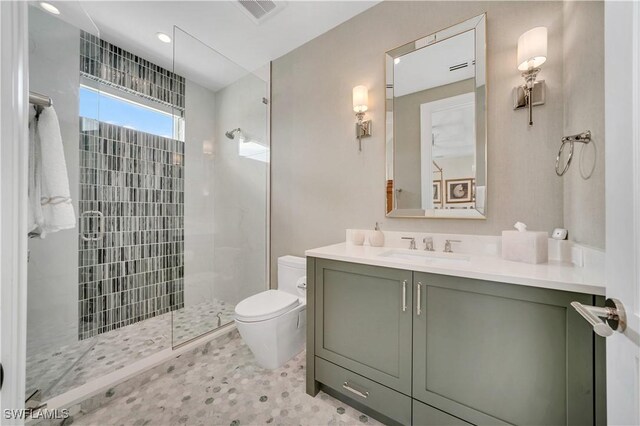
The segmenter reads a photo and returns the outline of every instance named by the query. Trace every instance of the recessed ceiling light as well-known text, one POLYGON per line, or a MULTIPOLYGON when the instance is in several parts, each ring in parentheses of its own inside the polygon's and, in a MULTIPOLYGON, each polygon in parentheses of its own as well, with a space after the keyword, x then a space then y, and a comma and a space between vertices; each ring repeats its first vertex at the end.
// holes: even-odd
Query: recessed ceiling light
POLYGON ((400 63, 401 59, 399 57, 394 59, 394 64, 396 65, 400 63))
POLYGON ((40 2, 40 6, 46 11, 52 14, 59 15, 60 13, 59 9, 51 4, 46 2, 40 2))
POLYGON ((160 32, 159 31, 156 35, 159 40, 165 43, 171 43, 172 40, 170 36, 164 33, 160 32))

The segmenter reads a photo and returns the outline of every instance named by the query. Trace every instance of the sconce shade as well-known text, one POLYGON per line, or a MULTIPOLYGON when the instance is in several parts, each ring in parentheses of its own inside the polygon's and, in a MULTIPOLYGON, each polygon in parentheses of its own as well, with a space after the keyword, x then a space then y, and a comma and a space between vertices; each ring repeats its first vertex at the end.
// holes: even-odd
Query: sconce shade
POLYGON ((524 33, 519 37, 517 45, 517 59, 518 69, 521 71, 527 71, 527 70, 540 67, 547 59, 547 27, 536 27, 524 33))
POLYGON ((353 88, 353 108, 356 113, 362 113, 368 110, 368 90, 366 86, 361 85, 353 88))

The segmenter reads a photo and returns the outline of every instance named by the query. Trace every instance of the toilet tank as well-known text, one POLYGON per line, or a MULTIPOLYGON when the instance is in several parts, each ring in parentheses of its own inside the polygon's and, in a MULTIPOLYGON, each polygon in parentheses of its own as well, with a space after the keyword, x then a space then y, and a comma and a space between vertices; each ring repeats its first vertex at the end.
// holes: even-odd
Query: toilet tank
POLYGON ((306 295, 305 290, 297 287, 298 280, 306 275, 306 258, 287 255, 278 258, 278 289, 295 295, 299 297, 305 297, 306 295))

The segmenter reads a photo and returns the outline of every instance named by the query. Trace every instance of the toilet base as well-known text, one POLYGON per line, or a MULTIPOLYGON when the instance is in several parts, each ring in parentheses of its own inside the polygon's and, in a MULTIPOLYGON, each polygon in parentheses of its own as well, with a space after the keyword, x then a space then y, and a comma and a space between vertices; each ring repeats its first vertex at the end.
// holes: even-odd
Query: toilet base
POLYGON ((251 350, 258 364, 262 367, 268 369, 277 369, 304 349, 306 332, 306 304, 301 304, 290 311, 275 318, 263 321, 249 322, 235 320, 237 328, 243 340, 251 350))

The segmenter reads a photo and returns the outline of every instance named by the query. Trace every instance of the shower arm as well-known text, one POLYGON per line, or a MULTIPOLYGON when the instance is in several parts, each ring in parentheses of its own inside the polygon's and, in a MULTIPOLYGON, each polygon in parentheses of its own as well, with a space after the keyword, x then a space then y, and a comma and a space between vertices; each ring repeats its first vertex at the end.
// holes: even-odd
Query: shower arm
POLYGON ((225 132, 225 135, 228 139, 233 140, 235 137, 236 133, 240 133, 241 131, 241 127, 240 129, 239 127, 232 130, 225 132))

